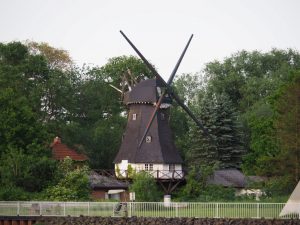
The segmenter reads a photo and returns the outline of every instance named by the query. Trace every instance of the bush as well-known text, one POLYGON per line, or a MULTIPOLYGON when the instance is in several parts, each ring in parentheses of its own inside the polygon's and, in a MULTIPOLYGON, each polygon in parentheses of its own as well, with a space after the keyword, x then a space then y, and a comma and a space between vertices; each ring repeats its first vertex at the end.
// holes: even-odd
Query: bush
POLYGON ((144 171, 134 174, 132 186, 131 184, 130 189, 131 192, 135 192, 136 200, 137 201, 142 201, 149 202, 160 201, 162 198, 162 194, 158 189, 157 185, 154 178, 151 175, 144 171))
POLYGON ((25 191, 21 188, 13 186, 2 186, 0 190, 0 200, 3 201, 19 201, 17 200, 24 201, 31 200, 31 194, 25 191))
POLYGON ((228 188, 218 185, 209 185, 205 187, 200 194, 200 195, 197 200, 200 201, 234 201, 235 199, 235 192, 234 188, 228 188))
POLYGON ((289 195, 291 194, 295 187, 293 184, 295 183, 290 176, 284 176, 282 177, 278 177, 271 179, 265 183, 265 185, 264 190, 267 196, 272 198, 273 197, 289 195))
POLYGON ((57 184, 46 189, 44 193, 45 198, 50 200, 59 201, 67 201, 90 200, 90 192, 89 179, 88 175, 90 170, 85 166, 78 168, 74 169, 74 164, 70 158, 66 158, 63 162, 60 163, 58 174, 61 175, 60 180, 58 176, 57 179, 59 179, 57 184), (65 172, 63 175, 63 170, 65 172))

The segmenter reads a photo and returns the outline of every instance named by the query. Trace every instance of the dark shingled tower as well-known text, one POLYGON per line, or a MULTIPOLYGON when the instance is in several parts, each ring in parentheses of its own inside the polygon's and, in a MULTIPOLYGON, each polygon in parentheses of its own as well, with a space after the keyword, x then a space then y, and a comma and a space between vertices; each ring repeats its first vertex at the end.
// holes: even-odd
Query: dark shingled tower
POLYGON ((152 113, 165 85, 157 79, 150 79, 139 82, 136 86, 132 88, 132 90, 125 93, 124 102, 129 108, 128 121, 126 129, 120 149, 113 163, 121 163, 122 160, 128 160, 128 163, 133 163, 174 164, 181 164, 182 160, 177 149, 176 148, 172 137, 172 133, 169 124, 169 107, 171 103, 171 100, 166 94, 163 100, 163 102, 158 111, 142 145, 139 148, 139 142, 142 138, 144 132, 148 123, 152 113))

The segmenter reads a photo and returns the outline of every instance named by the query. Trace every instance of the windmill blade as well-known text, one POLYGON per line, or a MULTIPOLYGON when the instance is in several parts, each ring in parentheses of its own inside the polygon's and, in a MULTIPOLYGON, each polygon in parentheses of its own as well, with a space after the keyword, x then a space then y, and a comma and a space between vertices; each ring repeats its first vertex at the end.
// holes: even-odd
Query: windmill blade
POLYGON ((138 82, 137 81, 131 72, 131 70, 129 69, 127 69, 127 73, 130 77, 132 81, 132 85, 136 85, 138 82))
POLYGON ((193 120, 204 133, 210 140, 212 142, 214 141, 212 137, 208 132, 206 128, 204 127, 203 123, 196 118, 196 117, 191 111, 183 102, 176 93, 173 92, 170 94, 183 109, 193 120))
POLYGON ((121 30, 120 32, 122 35, 132 47, 142 60, 147 66, 150 70, 166 87, 169 94, 172 95, 177 102, 188 114, 196 123, 199 127, 200 129, 204 131, 204 134, 207 134, 210 140, 213 141, 212 137, 208 133, 206 129, 205 129, 203 125, 194 115, 183 102, 173 91, 172 89, 164 80, 155 69, 141 53, 129 39, 121 30))
POLYGON ((111 84, 108 85, 110 86, 114 89, 122 94, 123 93, 122 90, 119 89, 111 84))
POLYGON ((123 72, 123 77, 124 81, 128 84, 127 85, 130 92, 132 88, 128 78, 127 77, 126 71, 124 74, 123 72))
MULTIPOLYGON (((164 90, 156 104, 156 106, 153 111, 150 118, 145 130, 141 139, 138 147, 140 148, 151 126, 158 110, 159 109, 161 104, 164 97, 167 92, 167 90, 164 90)), ((168 86, 170 86, 175 76, 181 62, 191 41, 193 37, 193 35, 191 35, 191 36, 188 41, 188 42, 185 47, 171 74, 168 80, 167 85, 168 86)))
MULTIPOLYGON (((123 31, 120 30, 120 32, 122 35, 135 51, 139 56, 142 60, 147 66, 150 70, 155 76, 160 76, 154 68, 148 61, 135 46, 123 32, 123 31)), ((165 80, 164 83, 166 84, 165 80)))
POLYGON ((188 47, 189 47, 189 45, 193 37, 193 34, 192 34, 189 39, 181 55, 174 68, 169 78, 167 83, 168 85, 169 86, 170 86, 175 76, 177 71, 184 56, 188 47))

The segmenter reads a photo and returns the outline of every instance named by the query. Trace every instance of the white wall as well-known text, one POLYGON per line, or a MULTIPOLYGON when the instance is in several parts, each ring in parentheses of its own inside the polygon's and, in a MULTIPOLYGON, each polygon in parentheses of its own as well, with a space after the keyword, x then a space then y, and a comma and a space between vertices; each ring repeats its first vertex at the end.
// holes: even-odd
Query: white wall
MULTIPOLYGON (((169 164, 153 164, 153 170, 151 171, 146 171, 148 172, 154 177, 160 179, 181 179, 184 175, 182 169, 182 165, 180 164, 175 164, 175 171, 169 171, 169 164)), ((118 167, 120 171, 120 175, 116 173, 117 176, 121 175, 121 177, 126 177, 127 175, 127 170, 129 165, 137 172, 141 171, 145 171, 145 163, 138 163, 136 164, 128 163, 128 160, 122 160, 122 162, 118 164, 115 164, 115 172, 118 167)), ((147 163, 150 164, 152 163, 147 163)))

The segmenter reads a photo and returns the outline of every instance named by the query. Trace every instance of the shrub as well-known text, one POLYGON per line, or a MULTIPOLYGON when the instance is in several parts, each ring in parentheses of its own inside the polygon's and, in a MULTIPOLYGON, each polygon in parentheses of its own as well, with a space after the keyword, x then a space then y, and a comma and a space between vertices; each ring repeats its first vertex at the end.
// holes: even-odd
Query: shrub
POLYGON ((3 201, 18 201, 18 200, 22 201, 26 201, 31 199, 31 194, 25 191, 21 188, 13 186, 4 186, 0 188, 0 200, 3 201))
POLYGON ((131 184, 130 189, 131 192, 135 192, 136 200, 137 201, 145 201, 147 202, 158 201, 162 199, 162 194, 158 189, 157 185, 154 178, 148 173, 144 171, 134 174, 132 186, 131 184))

